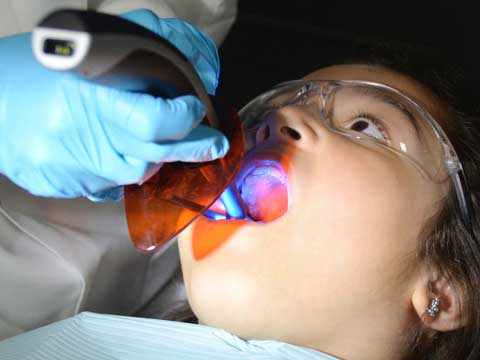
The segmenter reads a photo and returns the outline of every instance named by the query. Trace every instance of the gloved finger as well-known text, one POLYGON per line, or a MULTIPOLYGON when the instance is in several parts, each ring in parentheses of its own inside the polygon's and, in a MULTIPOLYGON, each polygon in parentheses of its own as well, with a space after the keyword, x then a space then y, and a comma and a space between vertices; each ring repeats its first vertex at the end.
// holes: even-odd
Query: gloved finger
POLYGON ((179 49, 190 61, 199 75, 208 93, 214 95, 218 84, 218 80, 220 72, 220 63, 217 49, 213 41, 208 36, 192 25, 180 19, 163 19, 158 22, 158 28, 157 33, 162 34, 168 33, 167 39, 179 49))
POLYGON ((141 9, 122 14, 122 17, 144 27, 166 39, 188 58, 199 75, 208 93, 214 95, 218 84, 219 70, 220 70, 218 52, 214 43, 207 35, 192 25, 185 21, 180 19, 160 19, 151 10, 141 9))
MULTIPOLYGON (((100 187, 100 189, 110 188, 112 187, 140 183, 146 180, 151 175, 150 173, 152 166, 159 166, 139 159, 130 159, 129 157, 119 153, 112 147, 110 150, 116 154, 113 156, 108 156, 108 161, 101 162, 94 168, 90 171, 95 174, 98 179, 104 179, 107 186, 100 187)), ((87 193, 92 194, 98 192, 98 190, 91 190, 87 193)))
POLYGON ((204 125, 198 125, 187 137, 180 141, 170 141, 158 143, 140 141, 136 138, 126 135, 122 129, 109 129, 109 137, 115 150, 125 157, 137 159, 151 163, 170 162, 176 161, 195 162, 210 161, 225 156, 229 148, 229 143, 225 136, 217 130, 204 125))
POLYGON ((87 195, 87 198, 94 202, 117 201, 122 200, 124 196, 124 185, 132 184, 133 183, 137 184, 141 184, 148 180, 152 176, 158 171, 162 164, 156 164, 152 163, 148 164, 144 161, 139 160, 125 155, 124 159, 130 168, 134 168, 137 172, 136 176, 134 175, 133 181, 122 182, 120 181, 123 185, 110 188, 103 190, 87 195))
POLYGON ((174 99, 167 99, 157 98, 148 94, 143 94, 127 92, 105 87, 97 87, 97 108, 100 113, 101 120, 109 121, 135 136, 142 141, 151 142, 155 142, 169 140, 178 140, 185 137, 198 125, 205 115, 205 108, 202 102, 197 98, 191 95, 182 96, 174 99))
MULTIPOLYGON (((137 9, 119 15, 120 17, 128 20, 144 27, 151 31, 160 35, 158 23, 160 18, 152 11, 148 9, 137 9)), ((167 33, 163 35, 168 35, 167 33)))
POLYGON ((152 176, 159 170, 162 164, 148 163, 128 156, 124 156, 125 163, 127 163, 131 170, 133 168, 136 170, 133 173, 134 177, 128 181, 119 181, 123 185, 110 188, 103 190, 87 195, 87 198, 95 202, 114 201, 118 201, 123 199, 124 195, 124 185, 133 184, 141 184, 148 180, 152 176))

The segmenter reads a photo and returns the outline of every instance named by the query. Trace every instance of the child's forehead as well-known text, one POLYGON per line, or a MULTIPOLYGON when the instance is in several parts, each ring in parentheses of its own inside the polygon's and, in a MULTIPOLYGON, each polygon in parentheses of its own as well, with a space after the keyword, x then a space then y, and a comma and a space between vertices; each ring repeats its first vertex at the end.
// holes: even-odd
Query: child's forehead
POLYGON ((319 69, 305 76, 304 79, 315 80, 361 80, 375 82, 385 84, 397 89, 414 100, 427 111, 441 124, 447 120, 446 114, 448 113, 447 107, 441 101, 432 91, 418 81, 408 76, 381 66, 358 64, 352 64, 350 65, 335 65, 319 69))

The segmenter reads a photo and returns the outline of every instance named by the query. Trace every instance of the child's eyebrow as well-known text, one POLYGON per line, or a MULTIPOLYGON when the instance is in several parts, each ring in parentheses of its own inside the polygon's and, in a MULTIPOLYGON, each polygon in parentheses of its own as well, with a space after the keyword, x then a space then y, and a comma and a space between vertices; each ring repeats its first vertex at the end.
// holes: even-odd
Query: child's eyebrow
POLYGON ((399 111, 407 117, 413 125, 417 139, 421 143, 420 136, 420 131, 417 122, 418 121, 410 111, 404 107, 399 105, 396 101, 386 94, 382 92, 375 89, 371 89, 367 87, 361 87, 360 90, 362 94, 381 101, 383 103, 393 107, 399 111))

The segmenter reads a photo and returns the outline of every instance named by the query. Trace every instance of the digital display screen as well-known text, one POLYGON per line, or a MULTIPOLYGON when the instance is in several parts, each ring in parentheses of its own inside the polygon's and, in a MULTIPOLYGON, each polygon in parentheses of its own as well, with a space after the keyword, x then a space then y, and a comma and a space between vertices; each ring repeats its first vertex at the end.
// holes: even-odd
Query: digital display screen
POLYGON ((64 56, 68 57, 73 55, 75 50, 75 44, 73 41, 54 39, 46 39, 44 43, 43 51, 48 54, 52 54, 57 55, 64 56))

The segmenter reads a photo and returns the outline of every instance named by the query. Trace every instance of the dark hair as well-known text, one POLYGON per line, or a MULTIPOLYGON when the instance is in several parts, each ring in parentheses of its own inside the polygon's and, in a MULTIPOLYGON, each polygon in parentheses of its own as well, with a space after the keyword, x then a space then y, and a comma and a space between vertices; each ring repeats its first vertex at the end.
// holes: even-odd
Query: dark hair
POLYGON ((433 267, 447 278, 461 304, 462 317, 465 321, 465 326, 455 331, 433 333, 423 325, 423 321, 419 319, 407 338, 408 350, 403 360, 423 359, 427 360, 480 359, 480 210, 480 121, 479 110, 470 78, 461 65, 446 61, 444 56, 431 50, 407 44, 389 43, 378 43, 374 45, 361 44, 355 48, 355 54, 348 63, 366 64, 385 67, 411 77, 428 87, 447 107, 452 112, 447 124, 441 124, 461 160, 470 190, 475 214, 472 220, 473 234, 463 223, 453 186, 436 215, 426 224, 418 245, 417 260, 433 267))

